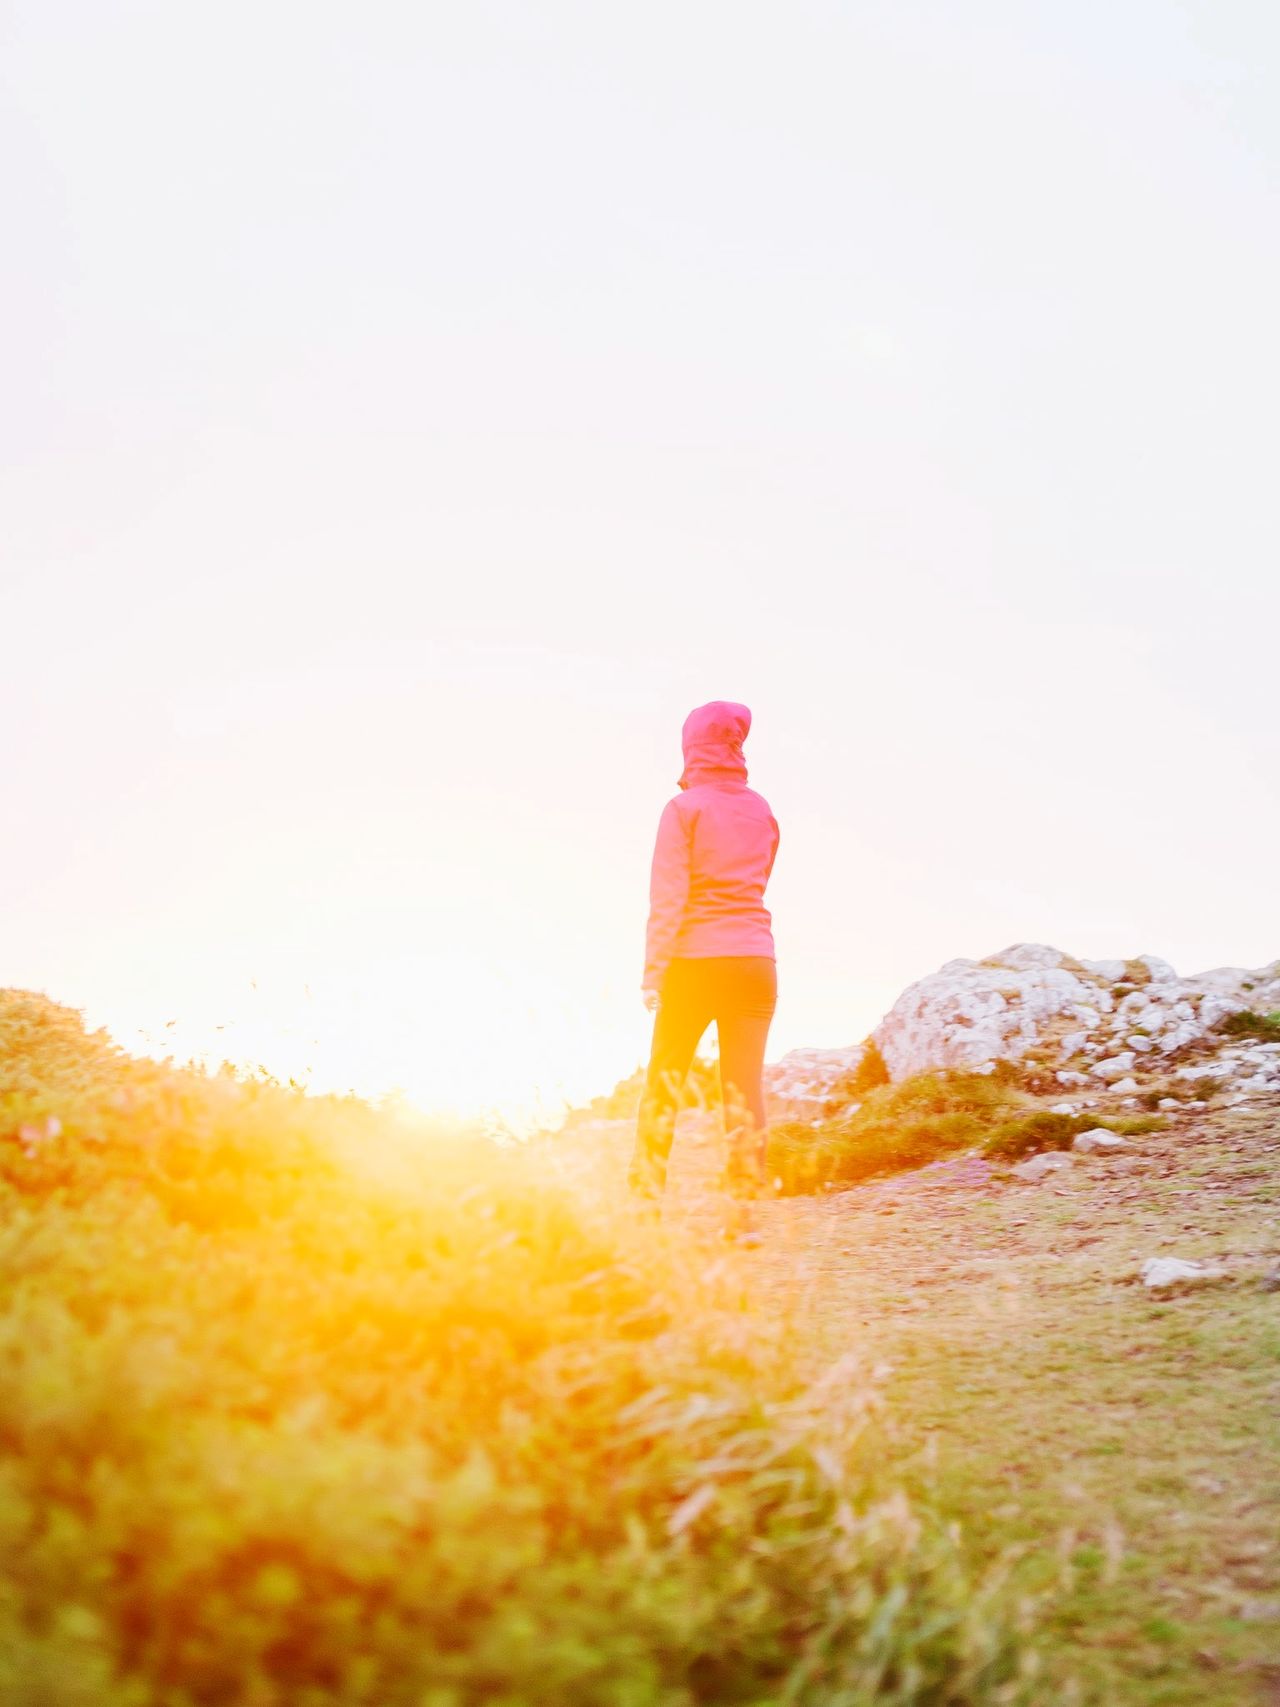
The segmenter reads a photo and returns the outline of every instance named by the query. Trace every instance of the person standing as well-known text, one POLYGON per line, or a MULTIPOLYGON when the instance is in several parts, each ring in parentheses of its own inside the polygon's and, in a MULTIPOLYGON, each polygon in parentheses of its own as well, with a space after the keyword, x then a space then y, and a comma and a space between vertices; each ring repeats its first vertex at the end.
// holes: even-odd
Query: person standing
POLYGON ((763 1066, 767 1038, 777 1001, 776 959, 771 917, 762 900, 779 846, 779 828, 767 801, 748 785, 742 747, 752 724, 749 708, 736 702, 714 701, 692 710, 681 729, 684 766, 678 789, 661 814, 652 861, 642 996, 655 1021, 628 1180, 633 1190, 652 1199, 662 1196, 680 1096, 699 1042, 712 1020, 717 1028, 730 1189, 748 1195, 763 1182, 766 1142, 763 1066))

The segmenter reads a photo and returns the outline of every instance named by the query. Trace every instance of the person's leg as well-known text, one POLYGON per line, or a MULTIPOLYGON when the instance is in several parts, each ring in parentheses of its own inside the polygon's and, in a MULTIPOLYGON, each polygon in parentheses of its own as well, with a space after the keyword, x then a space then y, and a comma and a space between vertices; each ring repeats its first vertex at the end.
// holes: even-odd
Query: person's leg
POLYGON ((636 1142, 627 1180, 633 1189, 647 1196, 660 1196, 664 1188, 679 1099, 693 1057, 712 1016, 698 962, 677 959, 667 968, 654 1025, 651 1052, 638 1116, 636 1142))
POLYGON ((720 984, 716 1015, 720 1049, 720 1069, 725 1122, 728 1181, 732 1189, 754 1194, 762 1188, 765 1178, 767 1119, 763 1083, 763 1068, 769 1028, 777 1005, 776 963, 766 957, 741 957, 722 962, 726 970, 720 984))

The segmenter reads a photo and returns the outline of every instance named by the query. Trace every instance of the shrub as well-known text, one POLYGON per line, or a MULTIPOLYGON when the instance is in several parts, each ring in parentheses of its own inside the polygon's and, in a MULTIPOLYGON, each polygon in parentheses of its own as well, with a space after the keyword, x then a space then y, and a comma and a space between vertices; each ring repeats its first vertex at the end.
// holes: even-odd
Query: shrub
POLYGON ((1094 1116, 1070 1115, 1039 1109, 1001 1122, 983 1141, 983 1152, 994 1159, 1013 1161, 1039 1151, 1068 1149, 1077 1134, 1096 1127, 1101 1123, 1094 1116))
POLYGON ((794 1320, 756 1310, 741 1262, 645 1220, 583 1150, 552 1143, 502 1151, 466 1134, 434 1132, 360 1103, 129 1060, 50 1003, 0 996, 0 1699, 72 1707, 534 1707, 690 1707, 690 1703, 987 1702, 1014 1677, 1022 1614, 994 1576, 969 1566, 950 1513, 908 1501, 886 1478, 876 1439, 878 1394, 855 1357, 814 1380, 794 1320))
POLYGON ((854 1096, 860 1098, 878 1087, 890 1085, 891 1078, 882 1054, 874 1037, 868 1037, 863 1044, 863 1052, 853 1073, 850 1087, 854 1096))
POLYGON ((1266 1041, 1280 1041, 1280 1011, 1266 1014, 1245 1010, 1228 1015, 1218 1023, 1216 1029, 1225 1036, 1257 1038, 1266 1041))
POLYGON ((1135 1115, 1137 1116, 1113 1117, 1098 1123, 1123 1136, 1139 1136, 1164 1129, 1167 1123, 1162 1115, 1155 1114, 1135 1115))
POLYGON ((861 1101, 870 1091, 892 1082, 887 1066, 874 1038, 865 1039, 857 1065, 850 1071, 840 1076, 832 1086, 826 1100, 825 1111, 828 1115, 837 1114, 851 1102, 861 1101))
POLYGON ((840 1113, 815 1128, 798 1122, 780 1123, 770 1131, 769 1168, 785 1193, 805 1192, 925 1164, 979 1143, 997 1118, 1026 1103, 1006 1073, 934 1072, 918 1075, 902 1083, 872 1090, 858 1108, 840 1113))

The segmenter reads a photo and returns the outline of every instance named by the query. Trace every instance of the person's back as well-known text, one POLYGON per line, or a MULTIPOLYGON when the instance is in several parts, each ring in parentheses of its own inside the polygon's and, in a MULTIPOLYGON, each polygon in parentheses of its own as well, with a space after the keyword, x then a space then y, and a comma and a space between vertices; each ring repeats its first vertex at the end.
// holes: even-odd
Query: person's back
POLYGON ((679 1092, 703 1032, 714 1018, 717 1028, 729 1150, 740 1172, 761 1173, 764 1155, 763 1057, 777 992, 775 953, 770 914, 762 900, 779 844, 779 830, 766 799, 749 787, 741 748, 752 723, 748 708, 732 702, 713 702, 690 713, 681 732, 685 763, 678 794, 662 812, 653 856, 643 989, 647 1006, 658 1011, 630 1178, 636 1189, 656 1195, 663 1187, 679 1092))
POLYGON ((660 819, 652 869, 644 989, 658 991, 668 963, 674 957, 775 956, 771 917, 762 900, 779 844, 779 830, 767 801, 749 786, 741 746, 750 727, 750 711, 730 702, 714 702, 691 713, 682 731, 685 766, 680 781, 681 793, 669 801, 660 819))

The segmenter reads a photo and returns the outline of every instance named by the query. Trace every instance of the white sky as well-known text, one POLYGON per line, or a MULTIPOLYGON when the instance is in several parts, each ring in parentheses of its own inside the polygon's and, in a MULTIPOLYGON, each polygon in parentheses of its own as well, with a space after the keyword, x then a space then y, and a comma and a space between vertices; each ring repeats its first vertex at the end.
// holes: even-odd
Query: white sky
POLYGON ((946 959, 1032 938, 1093 956, 1158 951, 1186 970, 1280 954, 1280 519, 1280 10, 1264 0, 1110 4, 565 3, 128 5, 31 0, 0 6, 0 340, 0 981, 46 989, 135 1042, 138 1029, 318 1080, 469 1106, 607 1088, 647 1047, 638 993, 651 836, 679 770, 678 727, 693 703, 728 696, 754 708, 747 758, 783 829, 772 886, 782 996, 771 1051, 860 1038, 905 984, 946 959))

